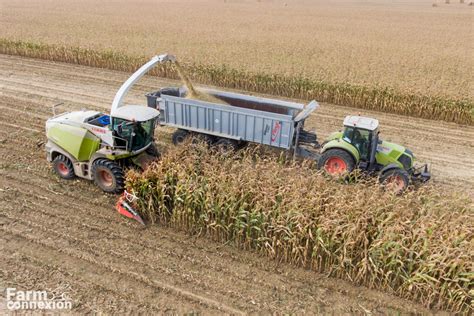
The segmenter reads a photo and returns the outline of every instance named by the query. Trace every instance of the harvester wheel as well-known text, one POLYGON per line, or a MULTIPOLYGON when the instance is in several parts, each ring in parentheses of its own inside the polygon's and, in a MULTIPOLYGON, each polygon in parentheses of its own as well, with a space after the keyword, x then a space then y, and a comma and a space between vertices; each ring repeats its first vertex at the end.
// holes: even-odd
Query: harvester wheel
POLYGON ((172 142, 174 145, 178 145, 183 143, 189 135, 189 132, 185 130, 179 129, 172 134, 172 142))
POLYGON ((53 161, 53 167, 55 171, 61 178, 66 179, 71 179, 75 178, 75 175, 72 162, 66 156, 60 154, 60 155, 56 156, 53 161))
POLYGON ((408 173, 404 170, 399 168, 390 169, 383 173, 381 175, 379 179, 380 183, 384 186, 385 190, 392 192, 395 194, 400 194, 408 187, 410 178, 408 173))
POLYGON ((339 176, 348 173, 352 172, 354 170, 355 164, 353 157, 347 152, 343 150, 339 149, 330 149, 324 152, 318 162, 318 168, 324 170, 328 175, 335 176, 339 176))
POLYGON ((104 191, 110 193, 118 193, 123 191, 125 179, 124 172, 121 166, 119 166, 116 162, 106 159, 99 159, 93 162, 92 170, 92 174, 96 185, 100 187, 104 191))

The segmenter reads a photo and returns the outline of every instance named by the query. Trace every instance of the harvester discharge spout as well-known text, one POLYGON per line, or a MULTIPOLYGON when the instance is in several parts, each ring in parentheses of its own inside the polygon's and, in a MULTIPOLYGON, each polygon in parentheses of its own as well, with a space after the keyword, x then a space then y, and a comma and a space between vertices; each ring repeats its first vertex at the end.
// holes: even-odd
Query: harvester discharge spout
POLYGON ((177 60, 173 55, 165 54, 155 56, 148 62, 141 67, 131 76, 124 82, 116 94, 112 103, 110 115, 114 117, 114 113, 119 107, 123 106, 123 100, 125 96, 128 92, 131 87, 144 75, 157 64, 160 63, 170 62, 174 62, 177 60))

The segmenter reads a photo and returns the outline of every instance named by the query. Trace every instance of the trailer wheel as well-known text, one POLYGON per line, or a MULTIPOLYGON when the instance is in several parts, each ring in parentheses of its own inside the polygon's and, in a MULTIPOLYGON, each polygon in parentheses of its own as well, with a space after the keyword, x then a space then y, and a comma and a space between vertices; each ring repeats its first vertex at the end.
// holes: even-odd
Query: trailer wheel
POLYGON ((196 144, 197 143, 203 142, 207 145, 209 146, 213 144, 215 141, 214 137, 207 134, 197 133, 192 136, 192 143, 196 144))
POLYGON ((220 152, 225 153, 229 153, 238 150, 239 146, 238 142, 232 139, 220 138, 215 144, 216 147, 220 152))
POLYGON ((178 145, 183 143, 189 135, 189 132, 185 130, 179 129, 172 134, 172 142, 174 145, 178 145))
POLYGON ((379 179, 380 182, 383 186, 385 190, 391 192, 395 194, 401 194, 405 191, 409 184, 409 174, 404 170, 400 168, 393 168, 395 169, 390 169, 383 173, 381 175, 379 179))
POLYGON ((353 171, 355 167, 355 163, 353 157, 347 152, 343 150, 339 149, 330 149, 324 152, 318 162, 318 169, 324 169, 325 173, 326 173, 332 176, 339 176, 353 171))
POLYGON ((124 172, 121 166, 119 166, 116 162, 106 159, 99 159, 94 161, 92 167, 92 174, 96 185, 100 187, 104 191, 110 193, 119 193, 123 191, 125 179, 124 172))
POLYGON ((157 148, 155 143, 153 141, 150 146, 146 149, 146 153, 150 155, 159 159, 161 155, 157 148))
POLYGON ((75 175, 73 165, 70 159, 69 159, 65 156, 61 154, 57 156, 56 156, 53 161, 53 167, 55 171, 61 178, 69 180, 75 178, 75 175))

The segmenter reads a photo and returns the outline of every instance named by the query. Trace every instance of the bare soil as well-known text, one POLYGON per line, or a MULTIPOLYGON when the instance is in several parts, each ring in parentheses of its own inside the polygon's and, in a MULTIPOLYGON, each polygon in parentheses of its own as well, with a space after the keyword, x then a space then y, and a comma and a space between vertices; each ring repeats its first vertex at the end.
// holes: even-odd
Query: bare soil
MULTIPOLYGON (((215 314, 224 312, 233 314, 261 312, 341 314, 354 313, 434 313, 419 305, 393 296, 264 258, 254 253, 237 249, 231 245, 222 245, 159 226, 144 227, 117 214, 113 207, 117 196, 104 194, 90 182, 83 180, 64 181, 54 175, 44 153, 44 122, 51 114, 50 105, 60 102, 65 104, 57 110, 96 109, 107 111, 115 93, 128 74, 120 72, 0 55, 0 110, 2 121, 0 132, 0 222, 2 254, 0 258, 0 288, 13 287, 25 290, 64 290, 73 299, 74 312, 130 313, 199 312, 215 314)), ((380 119, 385 137, 409 145, 420 158, 433 161, 434 183, 450 189, 474 187, 473 161, 467 156, 473 149, 474 128, 458 125, 377 113, 364 112, 380 119)), ((312 118, 307 126, 314 126, 322 136, 337 128, 346 114, 353 113, 353 109, 325 104, 312 118)), ((143 93, 167 85, 176 85, 180 83, 154 78, 145 78, 131 94, 130 101, 144 103, 143 93)), ((160 147, 165 148, 169 142, 171 130, 160 128, 157 132, 160 147)))

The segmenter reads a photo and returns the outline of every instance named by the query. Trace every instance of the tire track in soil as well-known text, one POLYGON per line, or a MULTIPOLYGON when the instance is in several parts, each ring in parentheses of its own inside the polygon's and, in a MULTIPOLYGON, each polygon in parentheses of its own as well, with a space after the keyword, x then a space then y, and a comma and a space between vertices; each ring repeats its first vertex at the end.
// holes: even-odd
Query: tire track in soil
MULTIPOLYGON (((119 292, 117 289, 105 287, 102 283, 97 282, 97 271, 89 271, 85 278, 73 278, 78 272, 73 270, 74 266, 69 264, 64 259, 58 262, 57 257, 53 258, 38 253, 34 247, 21 243, 22 238, 18 238, 15 236, 8 236, 7 241, 10 249, 16 246, 22 246, 23 254, 18 254, 14 252, 8 251, 8 257, 5 264, 9 266, 16 266, 18 270, 13 273, 9 271, 5 271, 6 278, 12 283, 6 286, 16 286, 21 289, 39 289, 46 290, 50 293, 57 292, 58 294, 67 293, 68 297, 79 298, 79 303, 75 303, 73 308, 77 312, 85 314, 94 313, 105 313, 109 314, 114 313, 129 314, 133 312, 138 313, 144 313, 151 310, 155 312, 161 312, 163 308, 159 309, 143 300, 143 294, 141 297, 131 296, 128 289, 124 289, 122 283, 117 283, 122 287, 119 292), (48 278, 36 278, 30 276, 42 276, 47 274, 48 278), (67 265, 67 270, 57 264, 67 265), (117 309, 116 300, 121 304, 117 309), (95 289, 94 295, 88 294, 95 289)), ((169 311, 173 311, 173 308, 165 307, 169 311)), ((168 307, 170 302, 167 300, 168 307)))
MULTIPOLYGON (((100 269, 102 273, 100 272, 102 280, 105 276, 110 285, 115 281, 122 285, 127 281, 123 278, 130 278, 130 283, 136 285, 139 283, 146 286, 140 286, 137 292, 141 292, 148 287, 169 294, 169 299, 171 305, 176 307, 181 305, 182 301, 173 301, 178 297, 185 297, 184 301, 197 303, 199 305, 206 305, 210 310, 214 309, 233 314, 240 314, 242 313, 238 310, 221 303, 208 298, 197 295, 188 291, 171 286, 157 280, 153 280, 142 274, 138 274, 133 271, 128 271, 126 262, 124 265, 123 270, 111 265, 97 259, 98 253, 93 253, 89 248, 87 252, 82 253, 77 251, 77 249, 69 250, 71 244, 67 242, 63 238, 52 241, 49 239, 45 240, 42 236, 37 236, 30 233, 32 227, 39 228, 30 222, 24 221, 29 224, 22 226, 19 220, 15 220, 15 225, 3 225, 0 229, 6 234, 15 236, 23 239, 38 246, 46 248, 50 252, 56 252, 65 255, 77 265, 77 261, 84 261, 90 264, 94 265, 94 269, 100 269), (108 275, 104 276, 105 271, 109 271, 108 275), (13 226, 16 228, 11 228, 8 226, 13 226), (121 277, 117 279, 120 274, 121 277)), ((133 286, 129 285, 124 288, 129 289, 133 286)), ((188 308, 187 312, 193 308, 188 308)))

